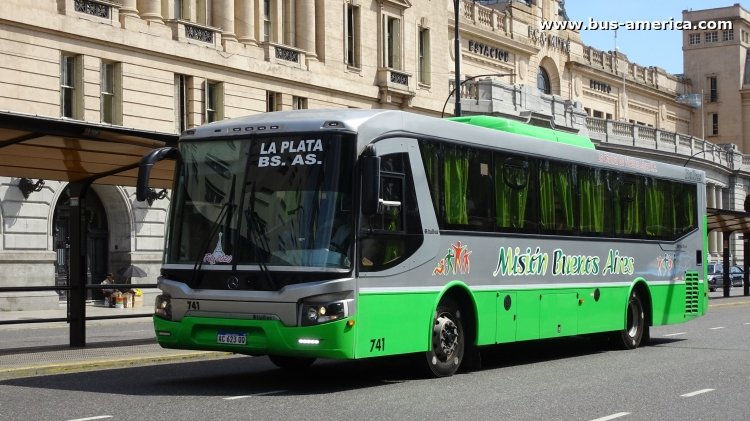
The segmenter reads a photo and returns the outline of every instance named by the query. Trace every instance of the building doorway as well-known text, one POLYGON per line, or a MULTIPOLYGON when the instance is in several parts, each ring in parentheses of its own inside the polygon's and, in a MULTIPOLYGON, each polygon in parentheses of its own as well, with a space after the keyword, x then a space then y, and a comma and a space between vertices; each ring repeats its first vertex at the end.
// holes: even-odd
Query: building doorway
MULTIPOLYGON (((86 256, 87 266, 86 270, 87 284, 100 283, 106 276, 108 272, 109 258, 108 223, 105 209, 99 197, 93 189, 89 189, 86 195, 85 204, 85 212, 87 220, 86 256)), ((55 270, 55 285, 69 285, 70 251, 69 223, 70 219, 70 199, 69 188, 66 186, 60 195, 56 204, 53 216, 53 242, 56 253, 55 270)), ((101 291, 94 291, 88 290, 86 299, 102 299, 101 291)), ((67 300, 67 293, 63 290, 58 290, 61 300, 67 300)))

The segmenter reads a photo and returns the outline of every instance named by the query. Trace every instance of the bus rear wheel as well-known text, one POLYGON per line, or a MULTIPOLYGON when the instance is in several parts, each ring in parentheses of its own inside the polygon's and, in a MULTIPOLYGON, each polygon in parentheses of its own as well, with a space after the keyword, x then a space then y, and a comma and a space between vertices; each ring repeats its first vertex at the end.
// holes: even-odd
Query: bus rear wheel
POLYGON ((305 369, 311 366, 317 358, 309 357, 293 357, 277 355, 269 355, 268 357, 273 364, 282 369, 287 370, 300 370, 305 369))
POLYGON ((644 337, 648 337, 644 306, 640 297, 634 290, 630 295, 626 309, 626 325, 624 329, 618 333, 619 339, 617 342, 622 349, 635 349, 640 345, 644 337))
POLYGON ((440 302, 436 310, 431 331, 431 348, 426 353, 426 362, 430 373, 436 377, 445 377, 453 375, 459 368, 463 359, 465 339, 460 311, 452 300, 447 299, 440 302))

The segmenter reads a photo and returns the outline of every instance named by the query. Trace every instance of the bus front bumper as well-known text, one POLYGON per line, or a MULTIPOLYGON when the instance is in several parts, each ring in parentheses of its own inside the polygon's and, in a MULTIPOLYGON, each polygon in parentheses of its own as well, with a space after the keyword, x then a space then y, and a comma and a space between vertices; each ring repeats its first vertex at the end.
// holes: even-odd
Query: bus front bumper
POLYGON ((251 355, 281 355, 297 357, 308 357, 342 359, 350 359, 354 357, 354 327, 348 324, 348 319, 312 326, 296 327, 289 327, 276 320, 252 320, 194 317, 186 317, 179 321, 169 321, 157 316, 153 316, 155 331, 158 342, 163 348, 220 351, 251 355))

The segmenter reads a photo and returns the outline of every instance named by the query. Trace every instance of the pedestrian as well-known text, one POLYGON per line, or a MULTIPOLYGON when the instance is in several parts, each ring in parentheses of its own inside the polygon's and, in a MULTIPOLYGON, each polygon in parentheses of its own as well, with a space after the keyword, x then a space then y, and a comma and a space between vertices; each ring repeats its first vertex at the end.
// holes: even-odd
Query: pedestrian
MULTIPOLYGON (((104 303, 105 307, 110 307, 113 303, 111 297, 115 290, 106 288, 101 290, 104 298, 104 303)), ((115 283, 112 273, 108 273, 105 279, 100 283, 103 285, 111 285, 115 283)))

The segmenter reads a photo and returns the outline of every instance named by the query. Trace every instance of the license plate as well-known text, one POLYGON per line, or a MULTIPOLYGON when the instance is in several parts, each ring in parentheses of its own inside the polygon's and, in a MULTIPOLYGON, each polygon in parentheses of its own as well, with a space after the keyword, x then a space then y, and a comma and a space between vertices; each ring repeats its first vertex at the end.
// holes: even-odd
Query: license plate
POLYGON ((246 333, 238 333, 222 332, 217 333, 217 343, 222 344, 242 345, 246 345, 247 341, 246 333))

